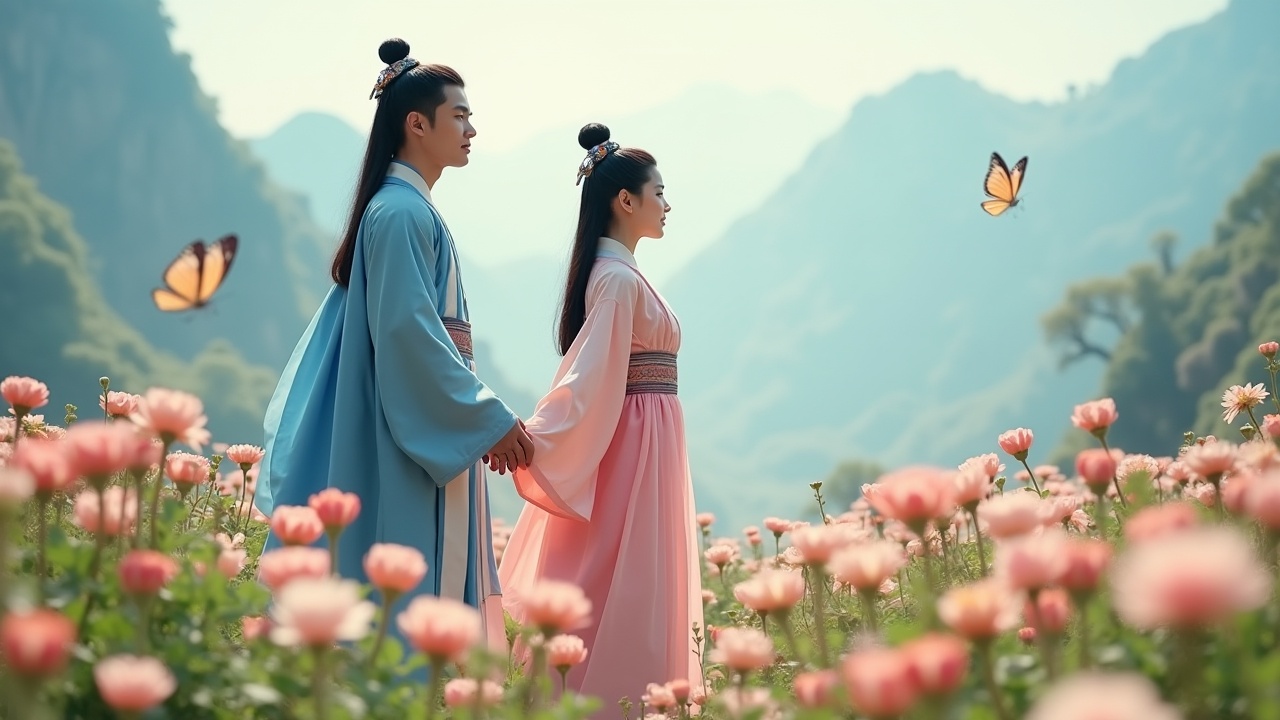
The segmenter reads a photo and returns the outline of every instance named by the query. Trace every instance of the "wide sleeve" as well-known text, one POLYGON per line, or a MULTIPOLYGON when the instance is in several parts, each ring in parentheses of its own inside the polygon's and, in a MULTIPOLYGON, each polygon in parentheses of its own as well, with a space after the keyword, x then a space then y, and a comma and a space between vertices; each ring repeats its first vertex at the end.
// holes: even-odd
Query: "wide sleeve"
POLYGON ((529 467, 516 470, 513 475, 516 489, 526 501, 556 516, 581 521, 589 520, 593 506, 599 465, 615 433, 625 397, 634 315, 634 293, 614 282, 592 306, 577 339, 562 361, 552 388, 541 400, 525 425, 534 443, 534 457, 529 467))
POLYGON ((366 239, 367 309, 379 395, 391 434, 397 445, 426 471, 438 486, 447 484, 480 459, 517 422, 517 417, 464 363, 442 323, 435 300, 436 288, 435 268, 440 244, 433 222, 409 208, 388 208, 366 239))

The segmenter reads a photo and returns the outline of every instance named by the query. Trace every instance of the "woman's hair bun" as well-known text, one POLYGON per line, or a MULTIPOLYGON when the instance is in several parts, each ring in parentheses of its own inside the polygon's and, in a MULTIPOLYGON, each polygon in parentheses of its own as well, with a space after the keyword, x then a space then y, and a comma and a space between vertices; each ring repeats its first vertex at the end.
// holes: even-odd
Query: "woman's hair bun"
POLYGON ((591 123, 584 126, 580 131, 578 137, 578 141, 580 145, 584 150, 588 150, 595 146, 610 140, 610 131, 608 127, 599 123, 591 123))
POLYGON ((378 52, 380 59, 385 63, 389 65, 404 59, 409 55, 410 47, 408 43, 399 38, 391 38, 383 42, 380 46, 378 52))

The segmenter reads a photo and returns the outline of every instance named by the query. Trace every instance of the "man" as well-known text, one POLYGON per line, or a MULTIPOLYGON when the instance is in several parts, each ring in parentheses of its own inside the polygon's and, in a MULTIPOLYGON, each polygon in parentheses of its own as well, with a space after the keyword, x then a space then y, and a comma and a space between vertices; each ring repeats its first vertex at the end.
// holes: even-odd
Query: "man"
MULTIPOLYGON (((387 40, 378 51, 386 65, 372 93, 378 102, 350 218, 331 270, 335 284, 299 342, 279 382, 265 417, 266 451, 258 481, 257 507, 268 514, 281 505, 305 505, 312 494, 329 486, 359 495, 363 510, 339 540, 339 572, 343 577, 365 580, 361 561, 373 543, 395 543, 416 548, 425 556, 429 572, 416 590, 397 600, 396 613, 416 594, 427 593, 457 599, 480 609, 491 647, 505 648, 500 594, 493 551, 484 462, 498 473, 529 465, 534 447, 515 414, 476 377, 462 277, 452 237, 432 202, 431 189, 446 167, 465 167, 475 131, 461 76, 447 66, 418 64, 402 40, 387 40)), ((279 544, 269 536, 267 550, 279 544)))

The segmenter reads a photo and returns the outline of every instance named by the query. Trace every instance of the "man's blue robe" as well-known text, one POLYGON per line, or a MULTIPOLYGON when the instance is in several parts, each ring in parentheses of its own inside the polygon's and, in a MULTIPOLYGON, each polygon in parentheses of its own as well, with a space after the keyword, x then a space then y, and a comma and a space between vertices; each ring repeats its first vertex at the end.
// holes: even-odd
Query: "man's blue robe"
MULTIPOLYGON (((349 287, 333 286, 298 343, 269 404, 265 420, 265 454, 258 477, 255 504, 265 515, 282 505, 306 505, 310 496, 329 486, 360 496, 362 512, 339 540, 339 571, 342 577, 366 581, 362 560, 373 543, 396 543, 419 549, 427 559, 428 573, 417 589, 396 603, 397 613, 416 594, 427 593, 463 601, 482 610, 491 643, 502 637, 502 618, 484 467, 478 460, 518 422, 515 414, 476 377, 469 346, 460 351, 446 327, 466 327, 467 309, 456 248, 421 176, 407 164, 396 161, 360 222, 349 287)), ((280 546, 269 535, 266 550, 280 546)))

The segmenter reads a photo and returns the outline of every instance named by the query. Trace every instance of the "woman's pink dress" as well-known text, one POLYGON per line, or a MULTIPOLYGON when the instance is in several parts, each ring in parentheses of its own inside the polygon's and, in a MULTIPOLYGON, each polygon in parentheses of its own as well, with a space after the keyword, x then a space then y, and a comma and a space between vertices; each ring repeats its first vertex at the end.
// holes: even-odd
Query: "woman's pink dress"
POLYGON ((668 305, 640 274, 634 256, 619 242, 603 237, 588 285, 586 322, 559 368, 552 387, 525 424, 536 446, 533 464, 513 476, 520 495, 528 501, 513 530, 498 570, 506 610, 522 622, 521 595, 539 579, 562 580, 580 585, 592 603, 592 625, 575 631, 589 649, 587 660, 567 674, 570 689, 603 700, 602 712, 611 714, 624 695, 638 706, 647 684, 683 679, 700 686, 701 675, 692 635, 693 623, 704 629, 693 494, 686 453, 682 408, 675 392, 675 356, 680 344, 680 325, 668 305))

